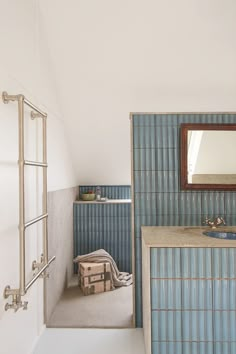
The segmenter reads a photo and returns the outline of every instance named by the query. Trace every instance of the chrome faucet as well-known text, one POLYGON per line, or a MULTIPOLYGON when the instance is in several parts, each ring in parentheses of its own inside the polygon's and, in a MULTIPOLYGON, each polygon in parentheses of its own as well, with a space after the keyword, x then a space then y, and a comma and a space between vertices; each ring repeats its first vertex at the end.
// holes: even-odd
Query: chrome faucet
POLYGON ((215 228, 220 225, 222 225, 220 224, 226 225, 226 224, 223 218, 218 216, 219 217, 217 217, 213 220, 209 219, 211 218, 206 217, 204 222, 203 223, 210 226, 211 228, 215 228))

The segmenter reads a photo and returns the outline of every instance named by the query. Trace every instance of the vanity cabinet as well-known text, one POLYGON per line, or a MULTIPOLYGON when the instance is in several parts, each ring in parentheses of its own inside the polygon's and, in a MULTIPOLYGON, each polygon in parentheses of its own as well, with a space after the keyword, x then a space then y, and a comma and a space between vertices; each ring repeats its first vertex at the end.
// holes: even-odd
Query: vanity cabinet
POLYGON ((162 247, 161 242, 155 244, 146 243, 144 235, 142 240, 143 266, 143 320, 146 350, 146 354, 223 354, 236 354, 236 248, 226 247, 209 247, 205 245, 201 247, 192 246, 184 241, 182 246, 176 248, 176 244, 162 247))
POLYGON ((74 202, 74 257, 92 252, 101 248, 105 249, 113 258, 115 261, 119 270, 131 273, 131 255, 132 251, 131 246, 131 199, 113 199, 106 202, 99 202, 93 201, 89 202, 79 201, 74 202))

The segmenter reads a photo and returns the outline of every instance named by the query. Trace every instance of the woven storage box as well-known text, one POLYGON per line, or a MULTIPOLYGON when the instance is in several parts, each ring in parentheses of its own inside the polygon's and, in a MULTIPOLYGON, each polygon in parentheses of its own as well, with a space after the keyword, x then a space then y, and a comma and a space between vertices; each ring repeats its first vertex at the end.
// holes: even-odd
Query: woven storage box
POLYGON ((111 275, 111 269, 109 263, 96 263, 81 262, 79 265, 79 283, 82 291, 84 295, 88 295, 98 293, 104 292, 112 290, 111 275))

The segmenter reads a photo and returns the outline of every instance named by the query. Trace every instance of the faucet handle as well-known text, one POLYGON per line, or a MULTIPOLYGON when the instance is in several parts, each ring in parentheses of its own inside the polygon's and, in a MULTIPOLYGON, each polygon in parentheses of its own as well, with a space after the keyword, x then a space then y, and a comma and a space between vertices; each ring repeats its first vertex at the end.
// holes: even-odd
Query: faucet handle
POLYGON ((214 224, 214 220, 213 222, 209 217, 206 216, 204 222, 203 220, 203 224, 210 226, 212 226, 214 224))
POLYGON ((226 225, 225 220, 224 221, 223 217, 217 216, 214 221, 214 223, 215 227, 216 227, 222 224, 226 225))
POLYGON ((226 225, 226 223, 223 217, 221 217, 219 218, 224 225, 226 225))

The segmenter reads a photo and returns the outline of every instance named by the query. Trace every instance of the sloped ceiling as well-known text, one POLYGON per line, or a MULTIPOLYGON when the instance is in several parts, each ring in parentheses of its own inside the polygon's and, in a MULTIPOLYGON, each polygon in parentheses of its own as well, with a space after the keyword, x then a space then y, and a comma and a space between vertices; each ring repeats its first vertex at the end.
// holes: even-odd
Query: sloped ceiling
POLYGON ((232 0, 225 2, 218 0, 183 0, 177 1, 145 0, 39 0, 40 16, 45 38, 47 42, 59 98, 74 163, 77 171, 78 183, 119 184, 129 184, 131 171, 130 162, 130 133, 129 112, 204 111, 223 111, 236 110, 235 94, 236 90, 236 43, 235 39, 236 29, 236 2, 232 0))
MULTIPOLYGON (((130 128, 129 113, 133 108, 123 96, 126 83, 126 74, 122 67, 130 64, 128 44, 123 45, 119 40, 120 30, 119 26, 121 14, 121 8, 110 4, 106 1, 108 16, 103 14, 104 9, 95 1, 70 1, 40 1, 42 25, 44 29, 55 78, 60 103, 65 121, 69 141, 71 148, 73 160, 77 171, 78 183, 119 184, 130 184, 131 167, 130 162, 130 128)), ((127 15, 126 22, 130 20, 127 15)))

